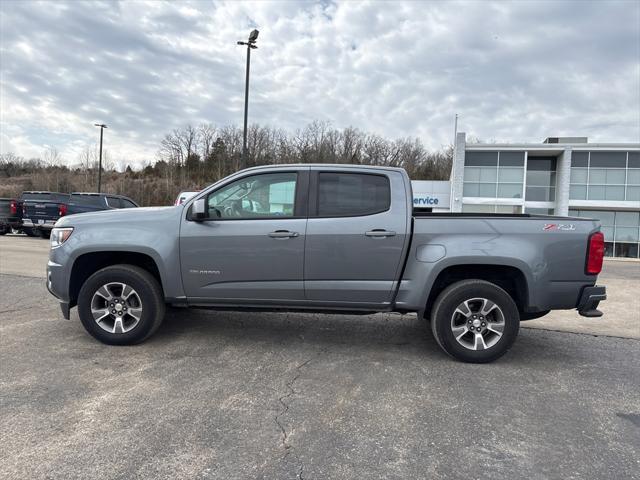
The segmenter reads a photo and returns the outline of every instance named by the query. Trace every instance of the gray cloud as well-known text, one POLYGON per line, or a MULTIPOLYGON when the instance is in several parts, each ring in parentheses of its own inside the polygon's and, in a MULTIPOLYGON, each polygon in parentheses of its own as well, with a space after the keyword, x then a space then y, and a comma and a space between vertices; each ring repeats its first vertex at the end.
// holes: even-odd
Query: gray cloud
POLYGON ((244 50, 234 44, 255 26, 261 30, 258 49, 252 56, 251 121, 293 130, 313 119, 327 120, 339 127, 352 126, 391 137, 415 136, 434 149, 451 141, 454 112, 461 114, 460 128, 480 138, 507 141, 538 141, 550 134, 588 135, 593 141, 640 141, 640 5, 636 2, 368 2, 321 3, 271 2, 171 2, 49 2, 3 1, 0 7, 2 26, 2 99, 1 150, 28 156, 40 154, 46 145, 57 146, 71 160, 81 145, 93 142, 97 134, 91 124, 100 120, 110 124, 109 143, 112 155, 140 162, 152 160, 163 133, 189 123, 241 124, 244 74, 244 50))

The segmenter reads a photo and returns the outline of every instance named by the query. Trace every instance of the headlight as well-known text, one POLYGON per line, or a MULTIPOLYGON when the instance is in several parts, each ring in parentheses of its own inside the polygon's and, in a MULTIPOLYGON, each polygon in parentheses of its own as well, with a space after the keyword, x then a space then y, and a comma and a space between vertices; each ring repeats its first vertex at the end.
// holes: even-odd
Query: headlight
POLYGON ((73 231, 73 227, 67 227, 63 228, 53 228, 51 232, 50 239, 50 245, 52 249, 60 246, 69 238, 73 231))

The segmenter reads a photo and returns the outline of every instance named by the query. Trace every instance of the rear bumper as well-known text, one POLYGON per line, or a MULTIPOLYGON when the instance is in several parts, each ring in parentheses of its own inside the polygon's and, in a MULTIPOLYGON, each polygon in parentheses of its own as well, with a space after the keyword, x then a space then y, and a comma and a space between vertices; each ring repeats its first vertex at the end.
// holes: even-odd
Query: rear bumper
POLYGON ((597 308, 600 301, 606 300, 606 286, 591 286, 584 288, 580 297, 577 307, 579 314, 586 317, 600 317, 604 314, 597 308))
POLYGON ((23 227, 32 228, 37 228, 49 230, 53 228, 57 220, 45 220, 39 219, 35 222, 28 218, 24 218, 22 224, 23 227))

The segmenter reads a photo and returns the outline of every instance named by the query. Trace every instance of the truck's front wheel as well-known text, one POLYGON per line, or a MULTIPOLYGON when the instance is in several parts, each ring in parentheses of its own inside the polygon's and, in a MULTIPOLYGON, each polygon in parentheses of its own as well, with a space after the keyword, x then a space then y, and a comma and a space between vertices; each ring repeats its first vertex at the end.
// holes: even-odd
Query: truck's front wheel
POLYGON ((513 344, 518 333, 520 320, 518 308, 510 295, 497 285, 483 280, 472 279, 457 282, 447 287, 436 299, 431 314, 431 326, 434 337, 444 351, 455 358, 465 362, 480 363, 490 362, 505 354, 513 344))
POLYGON ((83 326, 93 337, 104 343, 114 345, 126 345, 140 343, 152 335, 159 327, 164 317, 165 306, 161 288, 156 279, 144 269, 131 265, 115 265, 100 270, 89 277, 81 288, 78 298, 78 313, 83 326))

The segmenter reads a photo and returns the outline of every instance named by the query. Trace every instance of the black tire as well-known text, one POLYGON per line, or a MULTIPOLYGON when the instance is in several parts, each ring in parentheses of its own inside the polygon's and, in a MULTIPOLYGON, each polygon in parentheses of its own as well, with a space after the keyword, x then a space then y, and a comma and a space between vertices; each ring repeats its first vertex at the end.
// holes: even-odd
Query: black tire
POLYGON ((32 237, 39 237, 40 235, 40 231, 34 228, 28 227, 23 227, 22 230, 27 236, 32 237))
MULTIPOLYGON (((505 354, 513 344, 518 334, 520 320, 517 306, 509 294, 497 285, 483 280, 471 279, 457 282, 449 286, 437 297, 431 312, 431 327, 433 335, 439 345, 446 353, 459 360, 470 363, 485 363, 493 361, 505 354), (494 303, 498 306, 504 320, 504 325, 501 337, 497 338, 496 343, 485 348, 476 350, 466 347, 457 340, 452 329, 454 315, 458 306, 471 299, 486 299, 494 303)), ((475 332, 468 332, 462 340, 466 343, 468 338, 475 339, 475 332)), ((483 335, 489 334, 494 342, 498 335, 483 330, 483 335)), ((477 345, 485 344, 484 340, 477 345)))
POLYGON ((51 230, 43 230, 45 229, 41 230, 41 237, 45 239, 50 239, 51 234, 51 230))
POLYGON ((137 266, 121 264, 104 268, 91 275, 81 287, 78 298, 78 311, 81 322, 88 333, 101 342, 111 345, 130 345, 143 342, 157 331, 164 318, 165 312, 165 305, 162 290, 156 279, 147 271, 137 266), (105 284, 121 282, 132 287, 140 298, 142 305, 142 312, 137 325, 127 332, 112 333, 102 329, 94 319, 91 309, 91 304, 94 294, 105 284))

